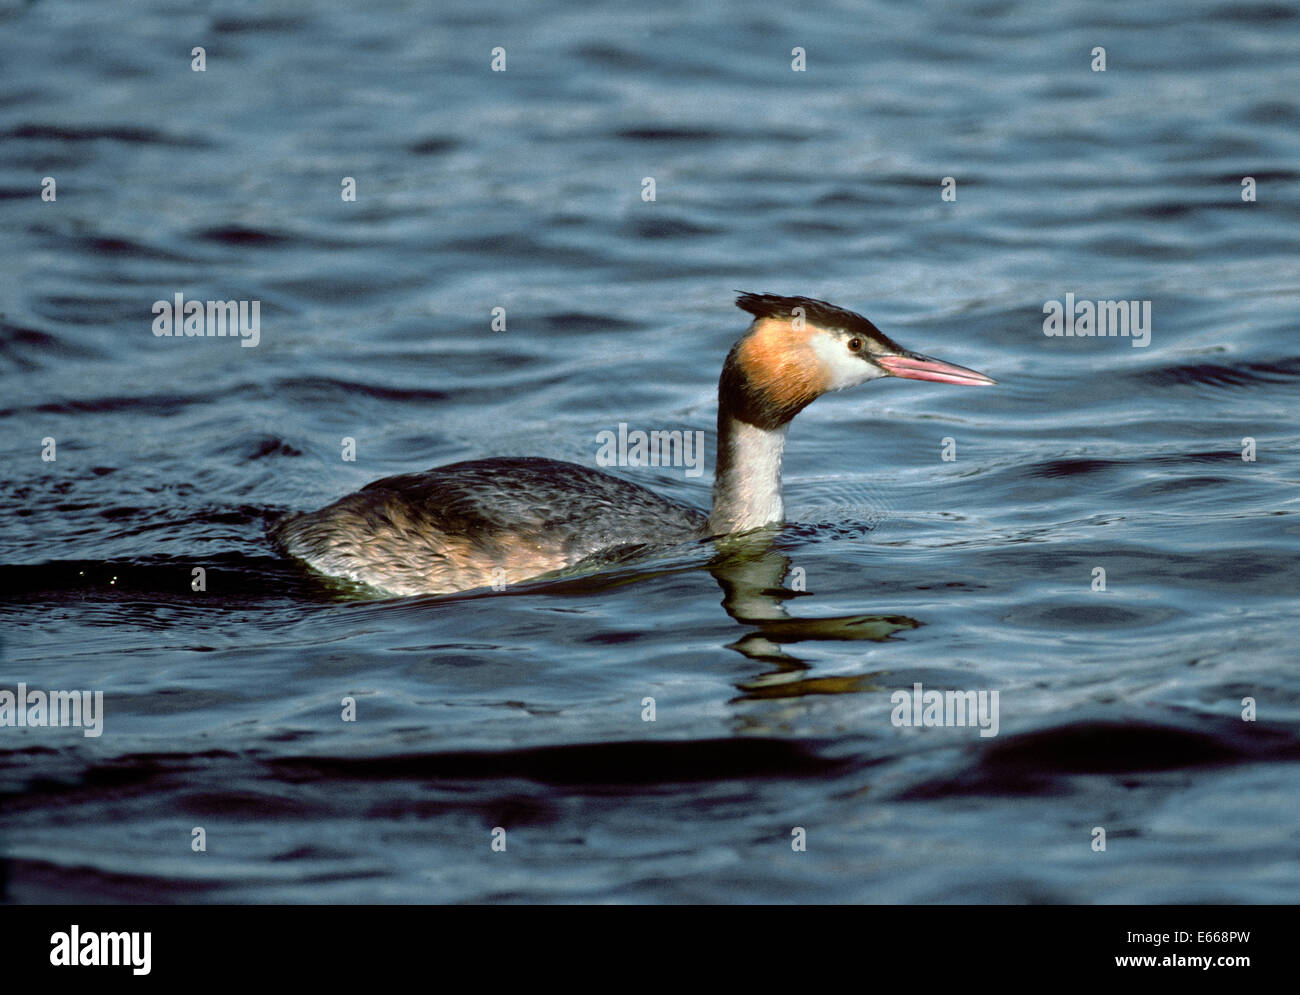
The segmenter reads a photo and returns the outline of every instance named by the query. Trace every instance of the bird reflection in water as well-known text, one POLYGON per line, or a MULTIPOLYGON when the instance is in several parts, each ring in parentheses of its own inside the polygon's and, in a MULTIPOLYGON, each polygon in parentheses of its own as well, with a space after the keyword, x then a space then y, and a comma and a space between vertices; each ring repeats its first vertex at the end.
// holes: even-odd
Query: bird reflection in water
POLYGON ((727 647, 773 668, 737 685, 741 700, 800 697, 808 695, 866 692, 880 689, 874 682, 883 671, 857 675, 806 676, 811 665, 788 651, 789 646, 811 641, 857 641, 886 642, 895 632, 917 628, 922 623, 905 615, 858 614, 822 617, 790 616, 784 602, 807 594, 783 586, 793 564, 788 556, 775 547, 776 530, 761 530, 716 540, 716 554, 707 566, 723 590, 722 606, 734 620, 753 629, 727 647))

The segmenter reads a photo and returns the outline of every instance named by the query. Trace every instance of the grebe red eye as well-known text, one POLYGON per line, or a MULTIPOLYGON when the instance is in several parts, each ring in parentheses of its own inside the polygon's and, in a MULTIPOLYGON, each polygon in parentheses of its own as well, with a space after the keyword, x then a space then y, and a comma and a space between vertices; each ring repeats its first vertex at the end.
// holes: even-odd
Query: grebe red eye
POLYGON ((856 337, 849 340, 847 344, 848 348, 851 352, 858 352, 862 349, 863 345, 862 339, 856 337))

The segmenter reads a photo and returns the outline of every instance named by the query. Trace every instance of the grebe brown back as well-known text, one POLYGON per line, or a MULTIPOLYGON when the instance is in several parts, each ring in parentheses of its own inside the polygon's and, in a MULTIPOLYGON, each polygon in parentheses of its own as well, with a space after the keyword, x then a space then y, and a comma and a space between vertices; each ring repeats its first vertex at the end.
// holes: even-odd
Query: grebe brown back
POLYGON ((735 303, 755 318, 727 355, 719 382, 717 455, 711 515, 666 499, 645 488, 606 473, 570 463, 542 458, 498 458, 460 462, 424 472, 384 478, 313 513, 287 515, 271 528, 272 540, 283 550, 324 574, 356 581, 395 595, 440 594, 516 583, 587 561, 595 563, 631 548, 657 546, 760 528, 782 522, 781 461, 789 421, 820 395, 886 376, 968 385, 989 385, 996 382, 980 373, 904 350, 859 314, 811 298, 742 293, 735 303))

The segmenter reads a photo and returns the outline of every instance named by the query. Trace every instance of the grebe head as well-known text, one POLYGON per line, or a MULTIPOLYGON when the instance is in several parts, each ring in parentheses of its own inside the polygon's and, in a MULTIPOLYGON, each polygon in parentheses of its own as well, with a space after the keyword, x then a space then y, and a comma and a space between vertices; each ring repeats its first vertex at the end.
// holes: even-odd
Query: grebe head
POLYGON ((737 306, 755 316, 750 328, 727 357, 720 386, 721 396, 735 418, 764 429, 775 429, 789 422, 800 410, 824 393, 845 389, 873 379, 889 376, 963 385, 992 385, 996 381, 975 371, 911 352, 894 342, 862 315, 812 298, 743 293, 736 299, 737 306))

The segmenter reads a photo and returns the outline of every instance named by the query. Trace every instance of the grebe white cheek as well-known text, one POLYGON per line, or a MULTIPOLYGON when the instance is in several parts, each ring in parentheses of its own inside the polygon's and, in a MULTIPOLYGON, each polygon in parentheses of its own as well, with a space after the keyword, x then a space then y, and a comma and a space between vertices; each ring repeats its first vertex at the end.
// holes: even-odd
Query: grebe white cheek
POLYGON ((313 513, 287 515, 270 529, 276 546, 326 575, 344 578, 396 595, 451 593, 530 579, 585 562, 594 565, 628 547, 658 546, 764 527, 782 522, 781 462, 789 421, 820 395, 888 376, 964 385, 990 385, 996 382, 977 372, 904 350, 859 314, 811 298, 742 293, 735 303, 755 318, 726 356, 719 382, 717 458, 711 514, 666 499, 640 486, 576 464, 541 458, 498 458, 457 463, 424 472, 384 478, 313 513))

